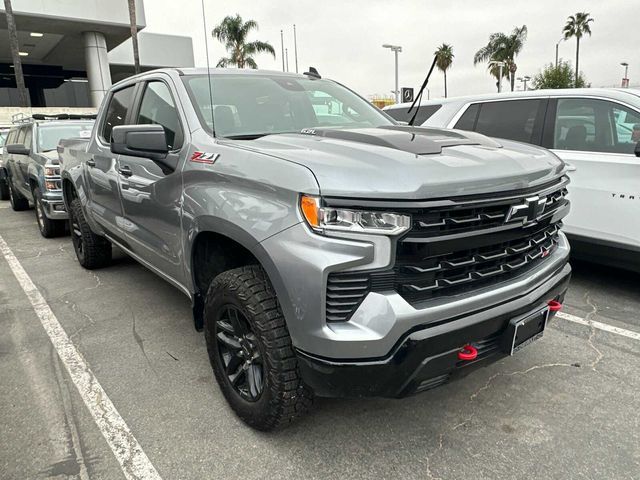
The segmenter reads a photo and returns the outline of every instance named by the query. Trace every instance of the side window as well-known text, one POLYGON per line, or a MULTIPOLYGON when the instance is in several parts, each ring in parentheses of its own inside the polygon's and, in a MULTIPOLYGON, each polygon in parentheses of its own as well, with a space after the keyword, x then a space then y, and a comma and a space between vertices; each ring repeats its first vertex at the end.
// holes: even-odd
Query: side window
MULTIPOLYGON (((421 125, 443 106, 441 105, 423 105, 418 107, 418 112, 413 125, 419 126, 421 125)), ((415 113, 415 109, 408 113, 409 107, 402 107, 400 108, 392 108, 384 111, 389 115, 396 120, 405 122, 409 122, 415 113)))
POLYGON ((17 130, 14 129, 10 131, 7 137, 5 144, 9 145, 10 144, 15 144, 17 139, 17 130))
POLYGON ((17 144, 23 144, 25 137, 25 133, 26 129, 24 127, 19 129, 18 130, 16 135, 15 142, 17 144))
POLYGON ((152 81, 146 84, 136 123, 139 124, 157 124, 162 126, 165 131, 166 139, 169 150, 174 150, 180 148, 182 144, 182 132, 177 110, 168 87, 164 82, 158 81, 152 81))
POLYGON ((614 133, 616 142, 617 152, 622 153, 634 154, 635 146, 640 140, 640 113, 629 109, 620 105, 613 105, 612 110, 612 119, 614 126, 614 133))
POLYGON ((25 130, 25 135, 22 143, 23 143, 25 147, 31 149, 32 147, 32 129, 33 128, 27 127, 23 130, 25 130))
POLYGON ((455 125, 454 128, 463 130, 472 131, 475 129, 477 117, 479 109, 479 104, 471 104, 463 114, 455 125))
POLYGON ((111 141, 111 132, 114 126, 124 125, 127 114, 131 106, 134 89, 134 85, 130 86, 114 92, 109 101, 105 116, 101 134, 102 139, 108 143, 111 141))
POLYGON ((635 145, 640 139, 640 114, 621 105, 604 100, 582 98, 558 99, 555 123, 554 140, 554 149, 633 154, 635 145))
POLYGON ((547 99, 537 99, 535 100, 515 100, 481 103, 480 110, 474 130, 488 136, 501 138, 529 143, 539 143, 540 128, 538 119, 544 104, 547 99))

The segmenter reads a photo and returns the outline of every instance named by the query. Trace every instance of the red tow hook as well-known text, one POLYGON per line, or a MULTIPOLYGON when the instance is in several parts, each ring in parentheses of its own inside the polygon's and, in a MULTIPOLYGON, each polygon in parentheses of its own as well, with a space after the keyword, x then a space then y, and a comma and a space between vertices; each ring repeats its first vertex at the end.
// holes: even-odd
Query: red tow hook
POLYGON ((458 352, 458 358, 459 360, 468 361, 476 360, 478 353, 477 349, 474 346, 470 345, 465 345, 462 349, 462 350, 458 352))
POLYGON ((557 312, 561 310, 562 308, 562 304, 559 302, 555 300, 552 300, 548 302, 548 304, 549 310, 552 312, 557 312))

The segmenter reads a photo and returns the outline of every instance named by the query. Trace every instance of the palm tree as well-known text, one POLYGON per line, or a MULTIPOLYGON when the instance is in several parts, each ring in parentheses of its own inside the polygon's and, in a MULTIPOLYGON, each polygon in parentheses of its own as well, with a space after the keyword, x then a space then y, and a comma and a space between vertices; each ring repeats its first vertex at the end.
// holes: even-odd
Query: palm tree
POLYGON ((435 52, 436 60, 436 64, 439 70, 443 72, 444 76, 444 95, 447 99, 447 70, 451 67, 453 60, 454 56, 452 46, 448 44, 443 43, 435 52))
POLYGON ((140 72, 139 50, 137 33, 136 10, 135 0, 128 0, 128 4, 130 24, 130 29, 132 42, 134 63, 135 74, 139 74, 140 72))
POLYGON ((507 68, 503 70, 503 76, 510 78, 511 92, 515 90, 515 76, 517 69, 515 58, 521 51, 526 40, 528 31, 526 24, 521 27, 516 27, 510 34, 500 33, 501 32, 491 34, 487 45, 478 50, 474 56, 474 65, 485 62, 489 62, 489 72, 499 80, 499 70, 493 62, 504 62, 507 68))
POLYGON ((15 21, 13 15, 11 0, 4 0, 6 18, 9 37, 9 42, 14 68, 14 72, 19 99, 20 106, 26 107, 30 106, 29 96, 25 84, 24 77, 19 52, 19 46, 15 21))
POLYGON ((576 57, 575 80, 575 86, 578 86, 579 72, 579 59, 580 39, 585 34, 591 35, 591 29, 589 24, 595 20, 586 12, 582 12, 569 16, 563 30, 565 41, 575 36, 577 41, 576 48, 576 57))
POLYGON ((257 65, 253 57, 258 53, 270 53, 275 59, 275 50, 269 43, 260 41, 255 41, 247 43, 247 36, 252 29, 258 30, 258 24, 253 20, 243 21, 240 15, 236 14, 234 17, 230 16, 225 17, 221 23, 212 32, 213 37, 223 43, 230 56, 221 58, 216 67, 226 67, 230 65, 234 65, 239 68, 245 68, 245 66, 255 69, 257 65))

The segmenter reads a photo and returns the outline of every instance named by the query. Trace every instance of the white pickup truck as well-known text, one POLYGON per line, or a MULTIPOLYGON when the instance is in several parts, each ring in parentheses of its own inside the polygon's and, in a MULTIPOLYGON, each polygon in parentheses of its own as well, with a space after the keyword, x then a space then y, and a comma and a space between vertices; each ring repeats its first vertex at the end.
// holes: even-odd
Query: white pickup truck
MULTIPOLYGON (((570 175, 572 181, 569 190, 572 207, 571 212, 565 221, 565 231, 571 242, 573 256, 640 272, 640 90, 628 89, 594 89, 543 90, 464 97, 425 102, 419 106, 415 124, 471 130, 490 136, 525 142, 549 148, 562 159, 576 168, 570 175)), ((385 108, 385 112, 398 120, 408 121, 415 112, 407 113, 409 104, 400 104, 385 108)))

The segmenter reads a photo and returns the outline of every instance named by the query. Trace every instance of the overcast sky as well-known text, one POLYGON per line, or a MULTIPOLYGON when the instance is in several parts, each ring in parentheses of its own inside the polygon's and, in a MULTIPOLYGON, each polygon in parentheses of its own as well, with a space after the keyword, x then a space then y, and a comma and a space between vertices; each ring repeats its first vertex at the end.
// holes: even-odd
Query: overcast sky
MULTIPOLYGON (((518 74, 534 76, 545 64, 555 60, 555 44, 562 36, 562 28, 568 16, 579 11, 590 12, 595 21, 592 25, 593 36, 581 40, 580 68, 593 87, 619 85, 624 72, 619 62, 626 61, 631 65, 629 75, 632 85, 640 85, 640 0, 404 0, 400 1, 368 0, 269 0, 205 0, 208 34, 227 15, 240 14, 243 18, 256 20, 261 28, 249 38, 270 42, 277 51, 277 59, 265 54, 257 55, 256 60, 260 68, 281 70, 280 29, 285 32, 285 47, 289 47, 289 70, 295 71, 292 24, 297 27, 299 71, 303 72, 312 64, 322 75, 338 80, 364 95, 389 94, 394 87, 393 54, 380 46, 385 42, 403 46, 400 56, 400 86, 419 87, 431 63, 435 49, 443 42, 453 45, 455 59, 448 76, 450 96, 495 91, 495 82, 488 74, 484 65, 473 66, 473 54, 487 42, 491 32, 509 32, 516 26, 527 25, 529 33, 524 49, 517 58, 518 74)), ((196 66, 206 66, 201 0, 144 0, 148 31, 192 36, 196 66)), ((435 72, 429 83, 432 98, 444 95, 442 73, 435 72)), ((224 47, 210 36, 209 49, 212 66, 225 54, 224 47)), ((560 43, 560 57, 574 61, 576 40, 560 43)))

